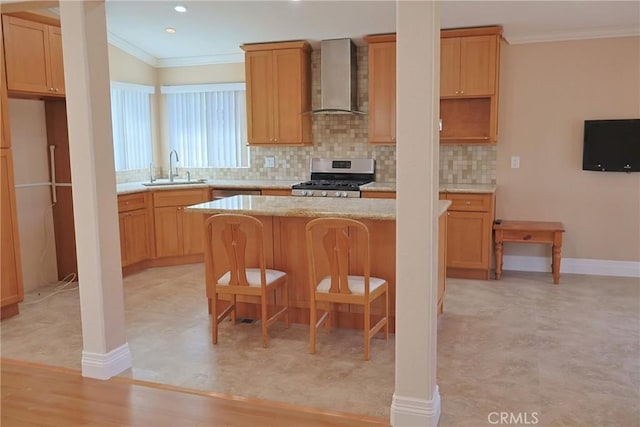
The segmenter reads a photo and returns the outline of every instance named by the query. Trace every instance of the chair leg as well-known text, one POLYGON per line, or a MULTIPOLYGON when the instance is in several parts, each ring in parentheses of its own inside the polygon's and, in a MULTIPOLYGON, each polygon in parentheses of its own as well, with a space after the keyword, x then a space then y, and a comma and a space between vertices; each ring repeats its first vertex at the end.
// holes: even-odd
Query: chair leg
POLYGON ((264 348, 268 348, 268 344, 267 325, 268 321, 267 312, 267 295, 263 294, 261 297, 261 312, 262 326, 262 343, 264 348))
POLYGON ((369 360, 370 342, 370 302, 368 301, 364 308, 364 356, 365 360, 369 360))
POLYGON ((288 285, 288 281, 285 281, 284 285, 283 286, 283 303, 286 308, 285 317, 285 324, 286 328, 289 328, 290 324, 289 313, 289 306, 288 285))
POLYGON ((210 298, 207 299, 208 310, 208 314, 211 315, 212 311, 212 299, 210 298))
POLYGON ((334 304, 329 302, 326 304, 328 305, 327 310, 327 316, 325 322, 325 331, 328 335, 329 334, 331 330, 331 320, 332 320, 334 304))
POLYGON ((310 353, 315 355, 316 335, 316 318, 317 314, 316 309, 316 302, 314 297, 312 294, 310 302, 310 320, 309 324, 310 328, 310 353))
POLYGON ((231 320, 233 325, 235 325, 237 321, 237 309, 236 294, 231 294, 231 300, 230 302, 233 308, 231 314, 231 320))
POLYGON ((212 343, 217 345, 218 337, 218 325, 217 302, 217 293, 214 294, 213 298, 209 299, 210 306, 212 311, 211 319, 212 335, 212 343))

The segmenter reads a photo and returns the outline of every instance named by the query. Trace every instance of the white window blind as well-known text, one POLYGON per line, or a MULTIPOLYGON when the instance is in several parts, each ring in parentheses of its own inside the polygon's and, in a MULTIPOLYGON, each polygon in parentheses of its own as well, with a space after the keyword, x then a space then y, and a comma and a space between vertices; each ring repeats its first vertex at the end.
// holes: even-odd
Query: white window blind
POLYGON ((155 92, 155 88, 151 86, 115 82, 111 82, 111 98, 112 120, 115 167, 116 171, 148 168, 152 161, 151 114, 151 95, 155 92))
POLYGON ((170 150, 175 149, 179 154, 181 167, 220 167, 235 168, 248 166, 248 153, 246 133, 245 83, 228 84, 185 85, 181 86, 165 86, 160 89, 166 100, 170 150))

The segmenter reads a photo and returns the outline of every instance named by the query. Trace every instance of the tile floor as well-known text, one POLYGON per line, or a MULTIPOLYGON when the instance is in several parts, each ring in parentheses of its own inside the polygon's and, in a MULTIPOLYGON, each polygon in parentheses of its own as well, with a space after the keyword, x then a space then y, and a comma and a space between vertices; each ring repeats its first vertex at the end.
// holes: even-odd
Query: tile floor
MULTIPOLYGON (((502 281, 448 280, 444 315, 439 322, 438 351, 438 380, 442 401, 441 427, 491 425, 501 411, 520 418, 520 425, 563 426, 640 426, 640 283, 639 279, 570 275, 562 275, 560 286, 552 286, 550 274, 506 272, 502 281)), ((202 277, 202 264, 151 269, 125 278, 125 299, 128 341, 133 355, 133 369, 122 375, 179 386, 287 402, 308 406, 387 417, 394 383, 394 340, 373 340, 371 361, 363 362, 361 336, 358 331, 333 329, 330 335, 319 334, 318 354, 307 354, 308 329, 297 324, 286 330, 281 324, 271 328, 269 349, 262 349, 258 324, 222 325, 219 345, 211 345, 202 277)), ((82 344, 77 290, 52 296, 34 304, 22 304, 20 315, 0 323, 0 352, 5 357, 79 369, 82 344)), ((40 295, 28 295, 24 302, 34 302, 51 292, 45 288, 40 295)))

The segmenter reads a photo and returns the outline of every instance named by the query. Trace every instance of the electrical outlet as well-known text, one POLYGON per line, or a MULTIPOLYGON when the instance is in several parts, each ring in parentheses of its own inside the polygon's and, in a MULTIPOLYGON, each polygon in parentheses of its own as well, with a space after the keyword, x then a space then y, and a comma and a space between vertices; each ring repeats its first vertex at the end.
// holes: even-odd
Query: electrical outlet
POLYGON ((265 159, 265 167, 270 168, 276 167, 275 166, 275 157, 273 156, 266 156, 265 159))
POLYGON ((516 169, 520 167, 520 157, 518 156, 512 156, 511 159, 511 168, 512 168, 516 169))

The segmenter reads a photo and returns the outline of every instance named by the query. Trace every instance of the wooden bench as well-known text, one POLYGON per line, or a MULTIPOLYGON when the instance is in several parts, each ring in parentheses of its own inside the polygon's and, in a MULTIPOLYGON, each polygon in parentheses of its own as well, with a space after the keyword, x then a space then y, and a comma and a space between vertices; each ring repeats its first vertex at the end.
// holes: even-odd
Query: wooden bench
POLYGON ((524 243, 543 243, 552 245, 552 268, 554 283, 559 285, 562 240, 564 229, 562 222, 525 221, 504 221, 496 221, 493 228, 495 232, 495 246, 496 262, 495 277, 497 281, 501 278, 503 262, 503 242, 524 243))

